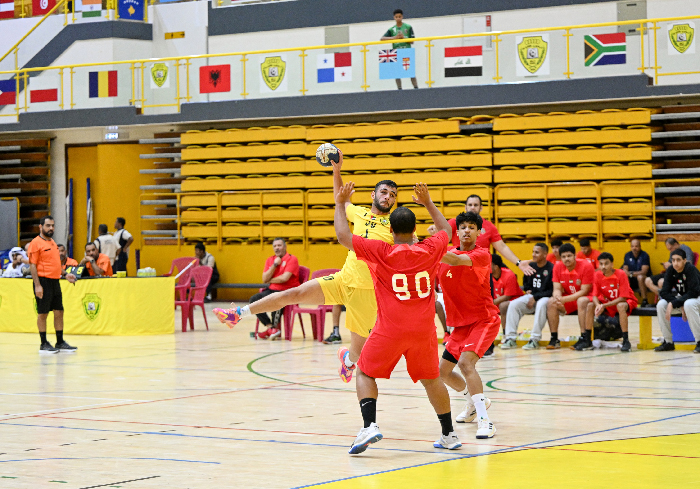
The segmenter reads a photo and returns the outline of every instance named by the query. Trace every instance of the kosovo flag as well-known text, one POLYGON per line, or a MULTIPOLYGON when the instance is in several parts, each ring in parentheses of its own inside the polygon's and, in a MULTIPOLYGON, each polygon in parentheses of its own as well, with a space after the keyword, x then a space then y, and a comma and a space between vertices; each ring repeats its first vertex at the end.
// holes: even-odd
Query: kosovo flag
POLYGON ((120 19, 124 19, 133 20, 143 21, 145 16, 144 9, 144 4, 145 0, 118 0, 118 14, 120 19))

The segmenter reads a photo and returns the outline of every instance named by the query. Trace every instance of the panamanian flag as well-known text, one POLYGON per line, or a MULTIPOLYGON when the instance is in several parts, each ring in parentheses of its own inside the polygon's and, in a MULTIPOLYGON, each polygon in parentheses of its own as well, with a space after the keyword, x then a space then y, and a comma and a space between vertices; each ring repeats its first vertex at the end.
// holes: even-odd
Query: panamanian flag
POLYGON ((345 81, 351 81, 352 68, 351 63, 352 58, 350 52, 344 52, 340 53, 335 53, 318 55, 317 62, 317 82, 321 83, 345 81))
POLYGON ((584 36, 585 60, 585 66, 595 66, 619 64, 626 64, 626 33, 621 33, 601 34, 584 36))
POLYGON ((16 101, 16 82, 13 78, 9 80, 0 80, 0 106, 5 105, 15 105, 16 101))

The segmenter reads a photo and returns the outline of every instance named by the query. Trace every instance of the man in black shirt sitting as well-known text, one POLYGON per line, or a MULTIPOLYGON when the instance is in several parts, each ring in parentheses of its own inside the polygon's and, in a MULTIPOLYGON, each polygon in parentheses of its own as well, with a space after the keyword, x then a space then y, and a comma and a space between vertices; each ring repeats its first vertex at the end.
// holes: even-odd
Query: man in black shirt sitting
POLYGON ((522 349, 530 350, 538 348, 542 330, 547 320, 547 305, 553 290, 552 275, 554 264, 547 260, 548 246, 544 243, 536 243, 532 253, 533 260, 530 264, 536 272, 529 276, 523 276, 523 288, 525 295, 510 301, 506 319, 506 338, 501 345, 501 349, 511 349, 516 347, 517 330, 519 322, 524 314, 535 314, 533 331, 530 340, 522 349))
POLYGON ((688 321, 690 328, 697 343, 694 353, 700 353, 700 299, 700 274, 694 266, 687 262, 685 250, 678 248, 671 253, 671 266, 667 268, 664 278, 663 286, 660 292, 660 299, 657 304, 657 319, 664 338, 663 343, 654 350, 657 351, 668 351, 675 350, 670 324, 671 314, 681 312, 684 320, 688 321), (677 294, 672 293, 672 289, 676 290, 677 294))

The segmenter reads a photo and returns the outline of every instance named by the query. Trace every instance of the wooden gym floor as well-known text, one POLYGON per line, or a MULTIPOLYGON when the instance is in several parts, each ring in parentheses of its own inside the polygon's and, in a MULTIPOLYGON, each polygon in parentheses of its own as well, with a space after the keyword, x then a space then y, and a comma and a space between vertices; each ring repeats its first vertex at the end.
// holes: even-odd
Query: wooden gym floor
MULTIPOLYGON (((700 487, 700 356, 688 351, 671 352, 600 350, 586 352, 501 350, 478 364, 493 404, 489 413, 499 432, 492 440, 475 440, 475 424, 454 425, 464 445, 458 452, 434 449, 431 444, 439 435, 439 423, 419 384, 412 384, 401 362, 390 381, 380 381, 378 423, 385 438, 359 457, 346 453, 362 423, 352 383, 346 386, 337 378, 337 347, 320 344, 303 338, 297 325, 293 341, 256 341, 249 337, 255 321, 248 318, 231 331, 209 314, 210 331, 204 331, 200 313, 195 331, 165 336, 125 337, 71 336, 69 326, 67 340, 80 348, 76 355, 39 356, 37 335, 0 333, 0 489, 86 488, 292 488, 322 485, 331 488, 423 488, 468 486, 487 487, 615 487, 619 488, 700 487)), ((562 336, 577 333, 576 318, 566 317, 562 336)), ((453 416, 463 409, 462 401, 453 393, 453 416)), ((632 343, 636 346, 637 322, 634 317, 630 325, 632 343)))

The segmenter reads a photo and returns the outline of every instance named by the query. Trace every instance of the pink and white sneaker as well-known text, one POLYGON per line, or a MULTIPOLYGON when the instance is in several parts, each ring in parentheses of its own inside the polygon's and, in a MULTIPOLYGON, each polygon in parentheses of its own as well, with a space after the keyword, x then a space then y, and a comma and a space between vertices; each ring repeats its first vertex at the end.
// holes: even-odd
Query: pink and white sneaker
POLYGON ((339 368, 339 373, 340 377, 343 382, 348 383, 351 381, 353 373, 356 367, 356 364, 351 367, 347 367, 345 363, 345 357, 349 354, 349 350, 344 347, 340 347, 337 353, 341 364, 339 368))
POLYGON ((233 328, 241 319, 241 314, 240 307, 236 307, 232 302, 233 307, 229 309, 215 308, 214 307, 213 312, 221 322, 226 324, 229 328, 233 328))

